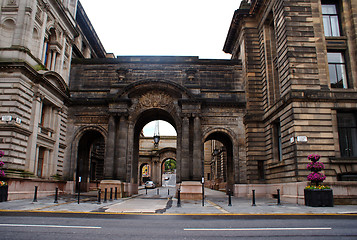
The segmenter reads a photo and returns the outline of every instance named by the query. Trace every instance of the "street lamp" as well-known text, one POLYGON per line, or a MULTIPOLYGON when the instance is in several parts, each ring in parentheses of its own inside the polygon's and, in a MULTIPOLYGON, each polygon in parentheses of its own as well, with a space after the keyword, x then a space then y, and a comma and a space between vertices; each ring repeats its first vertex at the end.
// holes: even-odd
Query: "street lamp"
POLYGON ((156 121, 155 126, 154 135, 153 139, 154 137, 154 146, 157 147, 158 147, 159 141, 160 141, 159 126, 159 121, 156 121))
POLYGON ((160 140, 160 136, 158 135, 154 135, 154 144, 157 145, 158 145, 158 144, 160 140))

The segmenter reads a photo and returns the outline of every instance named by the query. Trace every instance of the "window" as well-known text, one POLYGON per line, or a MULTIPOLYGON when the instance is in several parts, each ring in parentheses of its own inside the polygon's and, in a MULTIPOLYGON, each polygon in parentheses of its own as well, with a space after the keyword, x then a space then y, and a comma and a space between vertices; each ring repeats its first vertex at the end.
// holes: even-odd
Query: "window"
POLYGON ((335 4, 322 4, 323 23, 324 27, 325 36, 330 37, 336 37, 340 36, 340 32, 339 17, 337 11, 337 5, 335 4))
POLYGON ((329 52, 327 53, 328 61, 329 71, 331 86, 333 88, 348 88, 346 72, 346 68, 343 53, 339 52, 329 52))
POLYGON ((282 152, 282 142, 281 131, 281 127, 280 122, 278 122, 274 124, 274 146, 275 158, 276 158, 280 161, 282 161, 283 157, 282 152))
POLYGON ((38 157, 37 168, 36 174, 38 177, 42 177, 43 173, 43 167, 45 154, 46 148, 42 147, 39 147, 38 157))
POLYGON ((357 123, 356 114, 352 113, 338 113, 337 117, 338 123, 338 128, 339 140, 341 157, 357 157, 357 123))

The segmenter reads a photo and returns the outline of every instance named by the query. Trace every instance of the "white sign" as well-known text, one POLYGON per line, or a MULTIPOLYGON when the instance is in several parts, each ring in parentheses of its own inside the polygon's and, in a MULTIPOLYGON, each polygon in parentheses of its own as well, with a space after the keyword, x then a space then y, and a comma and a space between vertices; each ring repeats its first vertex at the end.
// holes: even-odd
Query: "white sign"
POLYGON ((81 182, 81 177, 79 177, 79 182, 81 182))
POLYGON ((12 120, 12 116, 2 116, 2 121, 7 122, 11 121, 12 120))
POLYGON ((307 142, 307 136, 297 136, 297 142, 307 142))
POLYGON ((296 138, 292 137, 290 139, 290 143, 294 143, 295 139, 296 138))
POLYGON ((21 118, 19 118, 17 117, 15 121, 16 121, 17 124, 21 124, 21 120, 22 122, 21 118))

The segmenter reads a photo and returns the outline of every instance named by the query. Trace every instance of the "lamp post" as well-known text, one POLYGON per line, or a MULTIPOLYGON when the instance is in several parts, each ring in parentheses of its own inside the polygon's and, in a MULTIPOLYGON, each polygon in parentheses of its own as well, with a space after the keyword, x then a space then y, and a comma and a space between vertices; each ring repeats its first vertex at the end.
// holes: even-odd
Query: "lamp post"
POLYGON ((157 148, 160 140, 159 127, 159 121, 156 121, 155 125, 155 129, 153 138, 154 140, 154 144, 155 148, 157 148))

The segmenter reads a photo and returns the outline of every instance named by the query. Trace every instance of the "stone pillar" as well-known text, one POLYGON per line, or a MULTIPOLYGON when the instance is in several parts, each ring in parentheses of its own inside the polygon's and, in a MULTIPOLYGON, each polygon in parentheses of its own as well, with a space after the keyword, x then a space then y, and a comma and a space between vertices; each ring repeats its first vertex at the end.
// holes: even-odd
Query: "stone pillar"
POLYGON ((181 175, 182 179, 180 180, 185 181, 190 180, 189 177, 189 118, 186 116, 183 117, 182 125, 182 129, 181 148, 181 175))
POLYGON ((114 168, 114 158, 115 138, 115 119, 113 115, 109 115, 108 128, 108 135, 107 140, 105 157, 104 164, 104 178, 107 179, 111 179, 113 178, 114 168))
POLYGON ((118 137, 118 141, 116 147, 118 150, 118 154, 116 164, 116 175, 119 180, 126 181, 127 157, 127 140, 128 140, 127 136, 128 128, 127 121, 125 116, 121 116, 120 119, 119 127, 117 132, 119 136, 118 137))
POLYGON ((202 154, 201 137, 201 123, 200 118, 197 114, 194 118, 194 125, 193 154, 193 180, 200 180, 203 175, 203 171, 202 166, 203 168, 202 161, 202 157, 201 159, 202 154))
POLYGON ((37 152, 37 138, 39 130, 39 123, 41 119, 42 103, 43 96, 39 93, 35 93, 33 98, 32 107, 32 112, 30 121, 30 125, 29 129, 32 133, 29 137, 27 144, 27 152, 26 156, 27 160, 25 163, 25 170, 32 172, 36 174, 36 156, 38 156, 37 152))

